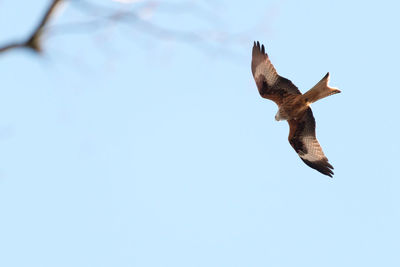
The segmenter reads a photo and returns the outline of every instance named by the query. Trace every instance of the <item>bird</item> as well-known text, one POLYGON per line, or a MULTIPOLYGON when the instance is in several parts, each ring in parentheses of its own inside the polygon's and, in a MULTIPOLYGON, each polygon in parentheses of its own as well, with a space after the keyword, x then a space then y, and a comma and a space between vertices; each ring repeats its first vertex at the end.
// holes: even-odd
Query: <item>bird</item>
POLYGON ((252 55, 251 70, 260 95, 264 98, 274 101, 278 106, 278 111, 275 116, 276 121, 286 120, 289 125, 289 134, 288 139, 290 144, 303 162, 310 167, 329 177, 333 177, 333 171, 334 167, 330 164, 321 147, 316 137, 316 123, 310 105, 311 104, 325 97, 342 92, 338 88, 330 87, 328 84, 330 76, 329 72, 312 88, 303 94, 299 90, 290 80, 278 74, 265 51, 265 47, 258 41, 253 44, 252 55))

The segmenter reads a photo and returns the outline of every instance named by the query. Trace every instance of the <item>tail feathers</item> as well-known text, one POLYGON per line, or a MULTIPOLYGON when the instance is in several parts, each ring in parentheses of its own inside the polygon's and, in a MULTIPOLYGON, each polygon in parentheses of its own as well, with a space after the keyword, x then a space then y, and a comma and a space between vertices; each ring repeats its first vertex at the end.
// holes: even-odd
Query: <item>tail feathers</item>
POLYGON ((338 88, 334 88, 329 86, 328 84, 329 80, 329 71, 317 84, 303 95, 304 99, 309 103, 313 103, 320 99, 341 92, 338 88))

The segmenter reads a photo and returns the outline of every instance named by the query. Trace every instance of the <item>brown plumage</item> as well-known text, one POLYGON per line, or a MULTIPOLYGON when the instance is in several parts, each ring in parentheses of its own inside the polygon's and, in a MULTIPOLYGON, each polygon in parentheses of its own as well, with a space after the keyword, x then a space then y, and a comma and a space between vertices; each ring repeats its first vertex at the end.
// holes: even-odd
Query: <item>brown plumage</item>
POLYGON ((328 161, 323 152, 321 147, 316 138, 315 129, 315 120, 310 105, 318 100, 333 94, 340 93, 340 90, 328 86, 329 76, 329 72, 312 88, 303 95, 294 84, 289 80, 279 75, 270 61, 263 44, 261 47, 259 42, 254 42, 251 67, 254 78, 260 94, 264 98, 274 101, 278 106, 278 111, 275 117, 276 120, 287 120, 290 127, 289 138, 289 142, 300 157, 307 165, 326 175, 332 177, 333 173, 333 167, 328 161))

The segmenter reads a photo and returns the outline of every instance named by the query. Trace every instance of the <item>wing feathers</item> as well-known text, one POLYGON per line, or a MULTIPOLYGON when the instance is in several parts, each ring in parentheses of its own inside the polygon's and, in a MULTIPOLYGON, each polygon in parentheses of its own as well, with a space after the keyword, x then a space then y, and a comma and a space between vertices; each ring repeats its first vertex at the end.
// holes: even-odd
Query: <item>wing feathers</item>
POLYGON ((279 77, 274 67, 270 61, 267 54, 265 52, 265 48, 263 44, 260 48, 260 44, 258 41, 256 45, 256 43, 254 43, 252 55, 253 60, 252 61, 252 69, 253 75, 256 80, 261 80, 261 79, 265 80, 266 83, 267 81, 267 85, 271 87, 275 84, 279 77))
POLYGON ((333 165, 329 164, 328 160, 324 154, 322 149, 316 137, 315 130, 315 120, 311 108, 308 108, 300 119, 296 120, 293 119, 288 121, 290 126, 289 141, 292 146, 304 163, 322 173, 328 176, 332 177, 333 173, 333 165))
POLYGON ((265 47, 258 42, 254 42, 252 53, 252 61, 251 66, 252 72, 260 94, 264 98, 272 100, 279 105, 281 105, 283 98, 290 94, 296 95, 301 94, 297 87, 289 80, 279 75, 270 61, 268 56, 265 52, 265 47))
POLYGON ((333 173, 332 169, 333 169, 332 165, 331 165, 326 161, 316 161, 314 162, 306 160, 302 158, 301 158, 304 163, 310 167, 320 172, 321 173, 330 177, 332 177, 334 173, 333 173))

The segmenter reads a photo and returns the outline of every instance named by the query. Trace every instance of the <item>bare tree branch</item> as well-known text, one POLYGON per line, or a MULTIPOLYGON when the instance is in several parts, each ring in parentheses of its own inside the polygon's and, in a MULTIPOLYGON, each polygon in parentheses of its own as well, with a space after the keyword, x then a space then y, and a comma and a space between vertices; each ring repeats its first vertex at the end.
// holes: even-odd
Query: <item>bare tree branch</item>
POLYGON ((40 22, 31 35, 25 40, 18 42, 12 42, 12 43, 1 46, 0 47, 0 53, 8 51, 12 49, 19 48, 27 48, 39 53, 42 51, 41 44, 41 37, 44 31, 45 26, 46 26, 49 21, 50 17, 54 14, 54 12, 58 6, 63 0, 53 0, 51 4, 46 11, 40 22))
POLYGON ((20 42, 16 42, 14 43, 7 44, 5 45, 0 47, 0 53, 4 52, 8 52, 6 51, 17 48, 22 48, 26 47, 26 46, 24 42, 18 43, 20 42))
POLYGON ((30 48, 39 53, 41 52, 41 46, 40 39, 43 33, 44 29, 50 18, 54 13, 56 9, 63 0, 53 0, 53 1, 44 15, 42 19, 39 24, 33 32, 33 33, 28 39, 25 44, 26 47, 30 48))
POLYGON ((29 37, 21 41, 11 42, 0 47, 0 53, 7 52, 13 49, 20 48, 27 48, 36 53, 42 53, 42 37, 46 32, 46 36, 57 34, 74 33, 84 32, 106 28, 111 23, 122 23, 129 26, 134 25, 133 29, 156 38, 166 40, 175 40, 179 42, 188 43, 209 53, 214 50, 220 55, 232 54, 226 44, 232 45, 235 41, 239 41, 238 36, 222 31, 217 31, 218 27, 214 23, 221 19, 215 12, 209 12, 205 9, 192 2, 184 3, 173 3, 153 1, 145 1, 138 3, 127 4, 123 0, 114 2, 120 2, 119 8, 97 3, 87 0, 52 0, 50 5, 41 19, 40 22, 29 37), (157 24, 149 19, 154 15, 156 11, 169 14, 173 17, 186 14, 197 17, 210 24, 210 29, 201 31, 184 30, 157 24), (85 13, 87 19, 80 22, 72 22, 49 27, 49 23, 50 19, 61 2, 66 2, 71 1, 72 6, 85 13))

